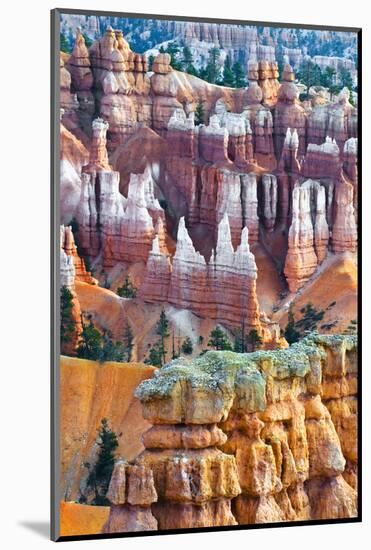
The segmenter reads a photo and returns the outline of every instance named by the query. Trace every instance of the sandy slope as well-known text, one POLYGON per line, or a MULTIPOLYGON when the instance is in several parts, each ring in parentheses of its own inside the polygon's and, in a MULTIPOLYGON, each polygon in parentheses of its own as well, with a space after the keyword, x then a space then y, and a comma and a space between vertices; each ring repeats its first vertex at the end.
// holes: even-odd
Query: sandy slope
MULTIPOLYGON (((336 325, 330 332, 341 333, 347 328, 351 320, 357 319, 357 268, 354 258, 351 254, 344 254, 342 255, 330 256, 319 270, 318 274, 310 280, 292 300, 293 309, 295 318, 301 318, 300 309, 310 302, 318 310, 322 309, 325 310, 325 315, 318 328, 321 332, 321 325, 337 321, 336 325), (333 307, 326 309, 333 302, 337 302, 333 307)), ((287 305, 275 314, 274 318, 279 321, 281 327, 285 327, 287 323, 287 317, 288 307, 287 305)), ((287 304, 289 300, 287 298, 285 302, 287 304)))

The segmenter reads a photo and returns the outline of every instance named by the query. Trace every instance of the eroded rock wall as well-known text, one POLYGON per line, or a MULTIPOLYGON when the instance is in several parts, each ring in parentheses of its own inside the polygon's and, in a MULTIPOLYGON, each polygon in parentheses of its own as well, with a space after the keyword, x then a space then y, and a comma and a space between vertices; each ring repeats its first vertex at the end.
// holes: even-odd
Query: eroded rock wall
POLYGON ((135 462, 153 473, 154 486, 159 500, 151 507, 160 529, 274 522, 353 517, 357 515, 357 496, 355 488, 357 425, 356 402, 357 341, 355 337, 311 335, 286 350, 245 354, 229 352, 209 352, 195 360, 177 359, 157 371, 152 379, 141 383, 135 393, 142 405, 143 417, 154 426, 142 437, 146 449, 135 462))

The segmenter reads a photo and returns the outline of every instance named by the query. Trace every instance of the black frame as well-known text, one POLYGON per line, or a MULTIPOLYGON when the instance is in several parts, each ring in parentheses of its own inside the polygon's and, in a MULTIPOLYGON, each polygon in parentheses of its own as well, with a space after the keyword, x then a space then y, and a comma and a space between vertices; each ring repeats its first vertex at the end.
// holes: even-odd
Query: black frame
POLYGON ((60 536, 59 490, 57 486, 59 482, 60 457, 59 432, 60 427, 59 418, 60 403, 59 394, 60 319, 59 274, 59 218, 59 185, 60 143, 59 120, 60 90, 59 60, 60 42, 60 14, 105 16, 200 22, 208 23, 265 26, 276 28, 293 28, 347 32, 357 33, 358 65, 357 69, 358 81, 358 98, 357 107, 358 129, 357 135, 358 143, 358 182, 362 184, 362 27, 349 27, 243 20, 155 14, 61 8, 56 8, 51 11, 51 124, 50 128, 51 148, 51 268, 51 406, 50 410, 51 428, 51 448, 50 529, 51 539, 56 542, 150 536, 207 532, 229 531, 315 525, 344 524, 362 522, 362 300, 361 280, 362 276, 362 185, 358 185, 358 238, 357 257, 358 261, 357 280, 358 361, 358 410, 357 419, 358 437, 357 441, 358 451, 358 516, 354 518, 294 521, 271 523, 152 531, 103 534, 60 536))

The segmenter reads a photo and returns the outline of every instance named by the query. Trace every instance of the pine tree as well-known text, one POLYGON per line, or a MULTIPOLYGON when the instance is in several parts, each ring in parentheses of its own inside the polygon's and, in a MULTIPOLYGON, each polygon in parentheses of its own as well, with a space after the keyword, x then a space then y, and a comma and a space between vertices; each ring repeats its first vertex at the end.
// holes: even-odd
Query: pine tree
POLYGON ((295 322, 293 310, 291 306, 290 307, 288 313, 288 322, 284 331, 284 335, 288 343, 291 344, 298 341, 300 337, 300 333, 296 330, 295 326, 295 322))
POLYGON ((206 80, 211 83, 216 83, 220 76, 220 67, 219 63, 220 55, 220 49, 215 47, 210 50, 209 59, 206 67, 205 74, 206 80))
POLYGON ((189 337, 185 337, 187 338, 183 341, 181 348, 182 352, 187 355, 191 355, 193 352, 193 345, 191 340, 189 337))
POLYGON ((229 55, 227 55, 224 62, 223 77, 223 82, 224 86, 233 87, 235 86, 235 79, 234 74, 232 70, 232 66, 231 59, 229 55))
POLYGON ((240 353, 244 353, 246 350, 246 342, 245 327, 245 323, 243 318, 241 325, 241 328, 236 331, 235 338, 234 347, 234 351, 240 353))
POLYGON ((166 359, 165 343, 165 339, 169 337, 170 335, 168 330, 168 326, 169 324, 165 313, 162 309, 160 316, 160 318, 156 326, 156 332, 160 337, 160 348, 162 360, 162 364, 164 364, 166 359))
POLYGON ((210 347, 212 347, 217 350, 231 350, 232 346, 227 336, 219 326, 216 326, 210 334, 208 345, 210 347))
POLYGON ((93 43, 92 39, 90 39, 86 33, 83 33, 83 37, 85 42, 86 47, 89 49, 93 43))
POLYGON ((126 361, 130 362, 132 357, 133 342, 134 338, 132 330, 129 323, 126 321, 124 329, 123 338, 125 349, 125 355, 126 361))
POLYGON ((250 350, 251 351, 255 351, 255 350, 260 348, 262 343, 262 339, 257 330, 255 329, 251 329, 246 338, 246 342, 250 350))
POLYGON ((65 53, 71 53, 72 49, 68 42, 67 38, 66 37, 63 33, 60 33, 60 50, 65 53))
POLYGON ((123 298, 135 298, 137 294, 137 289, 131 282, 128 275, 126 275, 124 283, 121 287, 118 287, 116 292, 118 296, 122 297, 123 298))
POLYGON ((351 74, 349 70, 343 67, 342 67, 339 72, 339 78, 341 86, 342 87, 347 87, 351 92, 353 89, 353 80, 351 74))
POLYGON ((182 71, 183 69, 183 63, 182 59, 179 58, 180 50, 178 45, 174 43, 169 43, 166 50, 166 53, 170 54, 170 64, 173 69, 176 70, 182 71))
POLYGON ((334 82, 336 74, 335 68, 331 67, 326 67, 321 73, 321 85, 327 88, 330 88, 334 82))
POLYGON ((107 419, 103 417, 96 442, 99 448, 96 462, 93 466, 89 463, 85 463, 85 467, 90 471, 87 480, 87 488, 94 492, 94 496, 90 504, 100 506, 108 506, 110 503, 106 496, 108 489, 114 466, 115 458, 115 451, 118 446, 118 440, 116 434, 111 430, 107 419))
POLYGON ((148 70, 151 71, 152 71, 152 67, 154 60, 154 55, 150 54, 152 55, 149 55, 147 60, 148 66, 148 70))
POLYGON ((241 63, 237 62, 233 64, 232 70, 234 77, 234 86, 237 88, 241 88, 246 87, 247 84, 244 71, 243 70, 241 63))
POLYGON ((178 345, 178 352, 176 351, 175 346, 175 334, 173 330, 172 335, 172 359, 177 359, 175 358, 179 357, 179 342, 178 345))
POLYGON ((320 67, 316 64, 310 59, 306 59, 301 65, 299 69, 296 74, 297 79, 304 84, 307 88, 306 94, 306 98, 309 98, 309 90, 311 86, 318 85, 321 81, 322 75, 320 67))
POLYGON ((97 361, 100 360, 101 355, 102 343, 102 337, 100 333, 94 326, 92 319, 88 324, 82 323, 83 327, 77 352, 78 357, 97 361))
POLYGON ((185 71, 189 74, 194 76, 199 77, 199 73, 196 68, 192 63, 185 68, 185 71))
POLYGON ((318 322, 322 320, 325 312, 322 310, 317 311, 310 302, 305 307, 301 308, 300 313, 302 314, 302 318, 297 321, 295 325, 296 329, 303 335, 307 332, 316 331, 318 322))
POLYGON ((196 107, 195 114, 195 124, 197 125, 204 124, 205 115, 204 111, 204 107, 202 102, 198 102, 196 107))
POLYGON ((184 45, 182 54, 183 58, 183 63, 185 67, 187 67, 192 64, 193 64, 193 57, 190 48, 187 46, 185 46, 184 45))
POLYGON ((60 336, 61 346, 71 342, 75 331, 75 323, 72 315, 73 307, 73 296, 70 290, 66 286, 62 286, 60 292, 60 336))
POLYGON ((99 359, 100 362, 110 361, 123 362, 124 360, 125 350, 122 342, 113 342, 111 333, 107 330, 104 330, 103 332, 101 348, 99 359))
POLYGON ((149 364, 153 366, 161 367, 163 363, 162 362, 162 352, 161 347, 159 341, 152 346, 150 348, 149 352, 149 356, 144 361, 144 363, 149 364))

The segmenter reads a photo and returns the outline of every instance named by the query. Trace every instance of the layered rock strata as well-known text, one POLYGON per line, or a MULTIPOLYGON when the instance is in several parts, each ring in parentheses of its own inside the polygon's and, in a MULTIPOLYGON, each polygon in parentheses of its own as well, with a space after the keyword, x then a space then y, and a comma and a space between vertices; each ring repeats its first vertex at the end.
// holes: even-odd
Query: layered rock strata
POLYGON ((286 135, 287 128, 295 128, 298 140, 298 151, 299 155, 303 155, 305 151, 306 121, 306 113, 299 101, 299 91, 294 81, 295 77, 290 65, 286 64, 283 71, 281 82, 278 94, 278 98, 274 114, 275 118, 274 122, 275 144, 276 153, 279 158, 286 135))
POLYGON ((337 185, 335 189, 335 216, 332 234, 332 248, 335 253, 339 253, 347 251, 355 252, 357 247, 357 230, 354 211, 353 201, 354 189, 351 184, 342 179, 337 185))
POLYGON ((291 292, 296 292, 304 282, 308 280, 315 270, 317 265, 317 258, 314 248, 314 237, 310 205, 310 189, 306 187, 296 186, 293 191, 292 223, 291 224, 288 237, 288 252, 286 258, 284 272, 291 292))
POLYGON ((344 88, 338 96, 335 102, 315 106, 308 117, 308 127, 307 131, 308 139, 308 143, 320 144, 324 142, 327 135, 335 140, 342 151, 344 144, 349 138, 357 136, 357 109, 349 103, 349 98, 350 94, 348 89, 344 88))
POLYGON ((240 236, 240 243, 235 252, 233 246, 228 216, 225 212, 218 226, 217 244, 208 264, 205 259, 195 248, 186 228, 184 217, 180 219, 177 236, 177 246, 171 264, 166 253, 160 251, 158 239, 154 239, 151 253, 147 263, 144 281, 139 293, 144 301, 159 303, 167 301, 177 307, 190 309, 203 317, 209 317, 227 325, 240 325, 243 320, 247 327, 260 329, 259 310, 256 293, 257 268, 254 257, 249 248, 248 227, 244 228, 240 236))
MULTIPOLYGON (((68 257, 72 258, 74 269, 73 278, 80 281, 90 284, 98 285, 98 281, 92 277, 91 273, 86 270, 84 259, 79 256, 75 242, 74 237, 71 226, 63 226, 63 224, 60 228, 60 245, 63 250, 68 257)), ((65 286, 74 286, 74 281, 72 285, 68 284, 65 286)))
POLYGON ((120 176, 119 172, 113 171, 109 163, 106 145, 106 135, 109 125, 102 119, 98 118, 93 121, 93 134, 89 162, 82 170, 80 199, 76 209, 76 220, 78 224, 78 237, 83 253, 95 258, 101 251, 103 267, 110 267, 119 262, 133 262, 146 261, 152 246, 153 237, 158 234, 161 247, 165 248, 164 212, 155 196, 155 188, 149 166, 140 174, 131 174, 127 199, 119 191, 120 176))
POLYGON ((72 322, 72 327, 67 327, 73 331, 67 330, 65 335, 61 334, 60 349, 61 354, 74 355, 76 351, 82 331, 82 325, 81 318, 82 314, 80 305, 75 288, 75 281, 77 277, 77 270, 79 270, 79 275, 89 277, 89 274, 85 271, 85 267, 77 255, 73 240, 73 235, 71 229, 61 226, 60 231, 60 286, 62 291, 64 288, 68 289, 72 298, 71 303, 70 318, 72 322))
POLYGON ((143 437, 146 450, 136 461, 153 472, 158 501, 151 507, 161 529, 233 524, 235 520, 240 524, 354 517, 357 513, 357 498, 351 473, 354 468, 356 434, 355 425, 357 342, 355 337, 312 335, 282 351, 236 354, 232 352, 209 352, 193 361, 182 358, 173 361, 157 372, 152 380, 142 382, 135 393, 142 403, 143 416, 154 425, 143 437), (210 523, 210 504, 204 505, 211 498, 217 499, 213 502, 214 523, 210 523))
POLYGON ((157 530, 157 521, 151 511, 151 505, 157 501, 157 495, 151 470, 140 465, 136 464, 129 464, 124 461, 119 461, 115 465, 108 490, 107 497, 111 504, 109 517, 103 528, 103 533, 137 532, 157 530))

